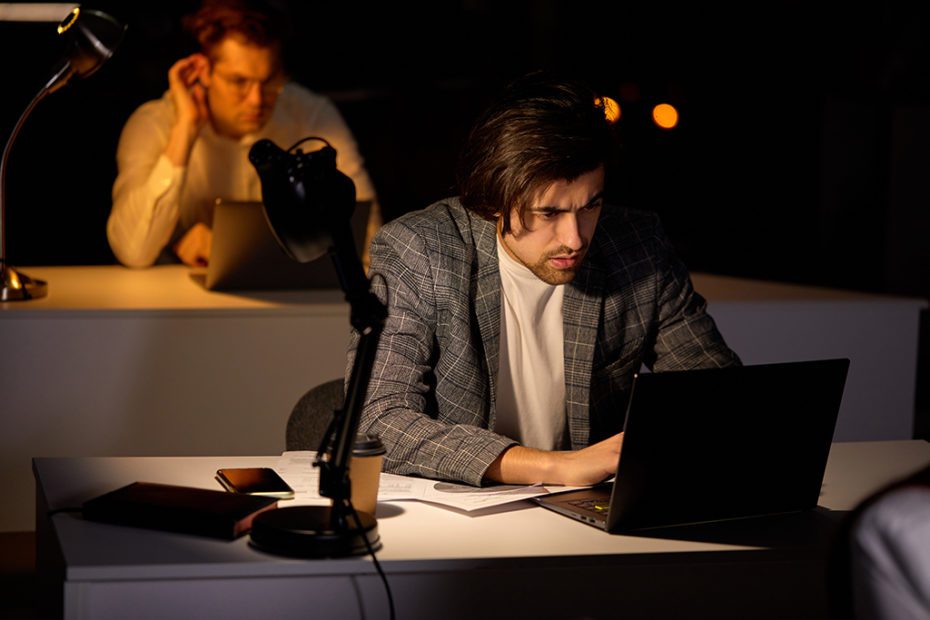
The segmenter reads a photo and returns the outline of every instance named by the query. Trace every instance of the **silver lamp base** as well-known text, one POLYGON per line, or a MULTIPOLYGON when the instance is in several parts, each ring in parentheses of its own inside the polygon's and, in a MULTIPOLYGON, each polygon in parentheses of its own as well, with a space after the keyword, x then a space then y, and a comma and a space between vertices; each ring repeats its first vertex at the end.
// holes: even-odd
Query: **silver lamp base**
POLYGON ((17 301, 41 298, 47 296, 47 281, 34 279, 17 271, 13 268, 0 264, 0 301, 17 301))

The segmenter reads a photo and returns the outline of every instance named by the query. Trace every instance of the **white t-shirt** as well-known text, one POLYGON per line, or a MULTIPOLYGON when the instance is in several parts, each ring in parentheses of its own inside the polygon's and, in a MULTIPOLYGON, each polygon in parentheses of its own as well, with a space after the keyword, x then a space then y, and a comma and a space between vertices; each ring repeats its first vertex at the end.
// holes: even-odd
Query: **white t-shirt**
POLYGON ((538 278, 532 271, 509 255, 498 237, 497 247, 501 285, 501 328, 498 383, 494 431, 515 440, 528 447, 544 450, 562 449, 565 430, 564 344, 562 310, 565 285, 550 285, 538 278))
MULTIPOLYGON (((355 182, 358 201, 375 200, 375 193, 352 134, 334 104, 326 97, 312 92, 293 82, 282 89, 269 122, 259 131, 236 140, 217 134, 209 123, 205 123, 191 151, 187 166, 175 167, 164 154, 175 119, 174 106, 168 92, 160 99, 144 103, 130 117, 122 131, 117 151, 118 175, 113 187, 113 203, 107 226, 108 241, 119 262, 131 266, 148 266, 155 262, 164 248, 198 222, 211 225, 215 199, 238 200, 261 200, 261 185, 256 171, 248 160, 248 151, 261 138, 269 139, 282 149, 287 149, 303 137, 316 136, 324 138, 337 150, 337 168, 355 182)), ((381 222, 377 206, 373 203, 370 226, 381 222)), ((303 145, 309 152, 323 145, 313 140, 303 145)))

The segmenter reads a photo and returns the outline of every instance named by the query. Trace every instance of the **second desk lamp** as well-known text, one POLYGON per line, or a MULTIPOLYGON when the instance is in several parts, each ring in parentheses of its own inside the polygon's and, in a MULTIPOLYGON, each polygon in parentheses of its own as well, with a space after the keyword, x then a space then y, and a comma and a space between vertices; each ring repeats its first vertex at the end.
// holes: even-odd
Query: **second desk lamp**
POLYGON ((387 313, 386 308, 372 292, 353 239, 350 222, 356 199, 354 182, 336 168, 336 151, 322 138, 308 137, 284 151, 269 140, 260 140, 250 149, 249 158, 260 176, 266 218, 278 242, 288 255, 300 262, 309 262, 330 254, 350 309, 350 322, 360 335, 344 406, 336 411, 320 445, 315 463, 320 469, 320 496, 332 498, 332 506, 293 506, 268 511, 255 518, 250 535, 253 546, 268 552, 297 557, 334 557, 365 554, 381 547, 374 515, 356 511, 352 505, 349 464, 378 343, 387 313), (325 144, 318 150, 305 153, 298 147, 313 139, 325 144))

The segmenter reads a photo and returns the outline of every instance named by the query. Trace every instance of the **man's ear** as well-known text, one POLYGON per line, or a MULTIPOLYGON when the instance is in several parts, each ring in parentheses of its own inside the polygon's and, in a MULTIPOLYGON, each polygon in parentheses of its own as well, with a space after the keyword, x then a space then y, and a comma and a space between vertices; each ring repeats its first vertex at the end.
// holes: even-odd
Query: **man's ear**
POLYGON ((503 214, 500 212, 495 212, 494 215, 497 232, 502 238, 505 233, 504 230, 503 214))
POLYGON ((211 61, 205 54, 200 54, 199 67, 197 78, 200 84, 205 88, 209 88, 212 80, 213 63, 211 61))

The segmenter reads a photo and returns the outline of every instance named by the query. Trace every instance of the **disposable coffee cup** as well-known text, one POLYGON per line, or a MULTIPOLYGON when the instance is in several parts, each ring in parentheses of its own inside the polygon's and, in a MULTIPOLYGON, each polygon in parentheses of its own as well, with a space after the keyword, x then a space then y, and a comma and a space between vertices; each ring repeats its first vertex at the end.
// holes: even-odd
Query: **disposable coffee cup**
POLYGON ((376 511, 377 499, 383 456, 387 451, 378 437, 359 433, 353 446, 352 458, 350 459, 349 472, 351 483, 351 501, 356 510, 374 516, 376 511))

